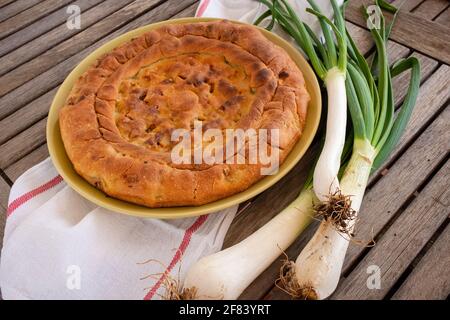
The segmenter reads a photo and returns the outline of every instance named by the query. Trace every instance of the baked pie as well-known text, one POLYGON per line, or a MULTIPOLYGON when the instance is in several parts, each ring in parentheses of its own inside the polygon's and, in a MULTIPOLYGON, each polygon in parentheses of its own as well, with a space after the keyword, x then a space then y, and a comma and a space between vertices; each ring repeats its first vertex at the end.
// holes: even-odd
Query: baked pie
MULTIPOLYGON (((262 129, 278 129, 278 139, 276 145, 265 139, 266 147, 278 148, 280 165, 301 135, 304 126, 309 98, 302 73, 286 52, 264 37, 262 33, 252 26, 224 21, 166 25, 144 34, 116 48, 100 58, 78 79, 59 115, 60 130, 66 151, 76 171, 91 184, 113 197, 149 207, 159 207, 201 205, 243 191, 263 177, 261 170, 264 165, 260 160, 255 163, 226 161, 211 163, 174 163, 172 152, 179 142, 173 139, 174 130, 184 129, 192 140, 197 122, 202 124, 202 130, 215 129, 224 132, 230 129, 253 129, 258 133, 262 129)), ((238 152, 248 161, 250 147, 247 139, 238 152)), ((206 145, 212 141, 203 141, 206 145)))

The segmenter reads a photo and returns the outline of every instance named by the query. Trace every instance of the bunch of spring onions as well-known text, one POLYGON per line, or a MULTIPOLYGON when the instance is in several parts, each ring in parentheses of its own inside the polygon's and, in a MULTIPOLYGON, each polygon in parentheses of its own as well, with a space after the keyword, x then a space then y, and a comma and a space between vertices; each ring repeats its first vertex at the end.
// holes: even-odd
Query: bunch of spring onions
MULTIPOLYGON (((420 67, 417 59, 412 57, 398 61, 390 68, 387 61, 386 44, 392 24, 387 27, 382 17, 381 28, 370 30, 376 45, 375 58, 371 67, 359 51, 346 30, 342 11, 333 0, 334 23, 322 14, 313 0, 308 0, 311 6, 308 11, 319 19, 323 35, 323 42, 318 39, 307 25, 303 23, 285 0, 260 0, 269 8, 257 22, 267 17, 273 17, 269 29, 276 22, 292 37, 307 55, 315 71, 325 84, 328 96, 328 113, 323 147, 313 173, 296 199, 263 227, 236 245, 201 259, 189 269, 182 290, 196 292, 195 299, 237 299, 247 286, 275 260, 293 242, 312 220, 318 211, 324 218, 318 230, 293 264, 288 281, 288 290, 294 297, 320 299, 328 297, 335 289, 339 280, 344 257, 353 231, 356 215, 360 207, 370 172, 380 166, 395 146, 408 121, 416 100, 420 81, 420 67), (400 111, 395 115, 391 78, 411 69, 410 85, 400 111), (347 106, 350 113, 353 133, 345 138, 347 106)), ((382 1, 377 1, 377 5, 392 11, 396 9, 382 1)))
MULTIPOLYGON (((354 230, 356 218, 362 202, 370 173, 384 162, 398 141, 409 119, 417 98, 420 82, 420 66, 418 60, 412 57, 398 61, 390 69, 386 49, 386 44, 392 25, 386 26, 382 15, 379 29, 372 27, 371 32, 376 48, 375 59, 371 68, 347 33, 347 40, 350 45, 346 85, 349 110, 351 114, 354 135, 353 150, 349 161, 344 164, 345 169, 340 180, 340 189, 329 193, 326 200, 318 208, 319 212, 324 218, 315 234, 297 258, 292 281, 296 284, 290 288, 298 291, 303 298, 324 299, 331 295, 338 285, 346 252, 354 230), (411 68, 411 77, 408 91, 400 111, 396 118, 392 82, 392 78, 411 68)), ((396 9, 383 1, 376 1, 380 13, 382 7, 396 13, 396 9)))

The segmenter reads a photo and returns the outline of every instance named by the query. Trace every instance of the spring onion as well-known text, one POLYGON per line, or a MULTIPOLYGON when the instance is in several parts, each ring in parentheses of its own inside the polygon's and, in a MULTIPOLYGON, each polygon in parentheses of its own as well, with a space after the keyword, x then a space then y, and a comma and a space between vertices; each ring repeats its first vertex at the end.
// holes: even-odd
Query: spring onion
MULTIPOLYGON (((324 299, 331 295, 337 287, 345 255, 354 230, 357 214, 360 208, 370 173, 381 165, 388 156, 398 141, 409 119, 417 97, 420 83, 420 68, 418 60, 412 57, 398 61, 390 68, 387 60, 386 43, 391 27, 386 28, 384 18, 381 16, 381 28, 370 30, 376 46, 376 68, 370 68, 353 42, 347 34, 347 39, 351 46, 346 86, 354 134, 354 139, 352 156, 345 166, 345 170, 341 179, 340 190, 327 195, 327 200, 318 207, 324 218, 315 234, 297 258, 293 277, 296 282, 295 288, 301 292, 300 297, 314 299, 324 299), (409 69, 412 71, 408 91, 400 111, 396 118, 394 108, 392 78, 409 69)), ((383 1, 377 1, 377 6, 384 5, 383 1)))

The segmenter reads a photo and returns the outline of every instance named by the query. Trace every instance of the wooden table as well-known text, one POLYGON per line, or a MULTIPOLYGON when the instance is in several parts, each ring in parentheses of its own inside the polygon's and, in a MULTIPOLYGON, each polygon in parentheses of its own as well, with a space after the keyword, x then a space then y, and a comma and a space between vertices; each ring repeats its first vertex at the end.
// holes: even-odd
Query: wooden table
MULTIPOLYGON (((450 180, 449 144, 450 140, 450 111, 447 107, 450 95, 450 8, 447 0, 409 0, 404 3, 389 44, 389 53, 392 59, 414 55, 422 62, 422 83, 417 105, 405 134, 384 167, 372 176, 360 216, 357 239, 368 240, 373 236, 377 246, 351 245, 346 258, 343 276, 333 299, 407 299, 426 298, 447 299, 450 292, 450 228, 449 224, 450 180), (366 284, 369 265, 378 265, 381 271, 381 289, 371 291, 366 284)), ((198 4, 196 0, 15 0, 0 0, 0 208, 4 225, 9 188, 24 171, 48 157, 45 134, 45 126, 48 109, 57 88, 72 69, 88 54, 102 44, 127 31, 146 24, 176 17, 192 16, 198 4), (80 30, 66 28, 66 9, 69 4, 77 4, 82 10, 80 30)), ((291 201, 298 192, 316 149, 314 145, 304 158, 282 181, 242 206, 225 240, 225 247, 231 246, 260 227, 291 201)), ((281 264, 278 260, 264 272, 245 292, 241 298, 258 299, 272 299, 289 298, 273 285, 281 264)), ((352 0, 347 11, 348 27, 363 52, 370 56, 373 46, 358 9, 361 0, 352 0)), ((286 252, 291 259, 295 258, 316 227, 315 222, 286 252)), ((404 76, 394 80, 397 106, 401 103, 405 93, 408 77, 404 76)))

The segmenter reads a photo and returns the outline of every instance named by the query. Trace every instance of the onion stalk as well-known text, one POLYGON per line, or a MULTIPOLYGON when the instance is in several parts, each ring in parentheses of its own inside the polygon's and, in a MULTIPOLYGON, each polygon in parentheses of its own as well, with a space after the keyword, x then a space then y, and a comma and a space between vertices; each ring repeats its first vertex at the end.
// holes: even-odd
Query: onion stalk
MULTIPOLYGON (((354 140, 352 156, 346 165, 342 178, 339 192, 327 194, 327 200, 319 207, 324 218, 315 234, 302 251, 295 262, 295 274, 292 280, 297 282, 297 287, 307 294, 302 297, 312 299, 323 299, 329 297, 337 287, 340 278, 342 267, 347 249, 354 231, 357 214, 360 208, 370 173, 382 164, 398 141, 408 121, 416 101, 420 83, 420 68, 419 61, 413 57, 398 61, 391 69, 388 64, 386 49, 386 43, 391 27, 386 28, 384 18, 381 16, 381 28, 370 30, 376 44, 376 68, 370 67, 348 35, 347 39, 351 46, 349 65, 346 84, 347 95, 349 99, 348 105, 351 115, 354 134, 354 140), (408 91, 399 113, 395 118, 392 82, 391 78, 411 68, 411 76, 408 91)), ((377 1, 376 5, 386 7, 383 1, 377 1)))

